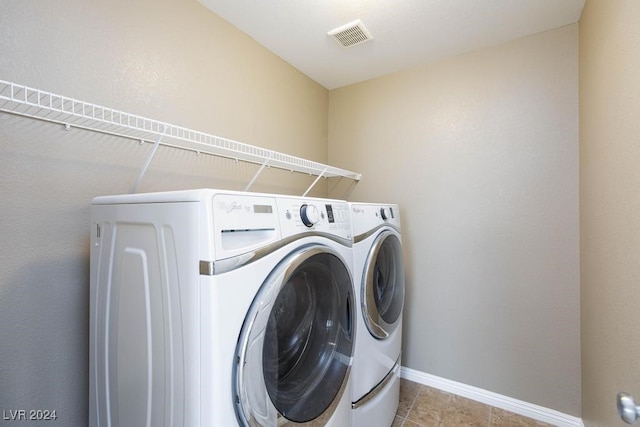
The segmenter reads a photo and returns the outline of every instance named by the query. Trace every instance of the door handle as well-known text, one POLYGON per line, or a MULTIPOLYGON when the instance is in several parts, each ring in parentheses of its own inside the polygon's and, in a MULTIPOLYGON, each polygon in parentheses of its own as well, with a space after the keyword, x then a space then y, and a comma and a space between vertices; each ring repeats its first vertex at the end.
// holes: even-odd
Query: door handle
POLYGON ((629 394, 624 392, 617 393, 617 409, 618 413, 622 420, 628 424, 635 424, 640 417, 640 406, 637 406, 635 402, 633 397, 629 394))

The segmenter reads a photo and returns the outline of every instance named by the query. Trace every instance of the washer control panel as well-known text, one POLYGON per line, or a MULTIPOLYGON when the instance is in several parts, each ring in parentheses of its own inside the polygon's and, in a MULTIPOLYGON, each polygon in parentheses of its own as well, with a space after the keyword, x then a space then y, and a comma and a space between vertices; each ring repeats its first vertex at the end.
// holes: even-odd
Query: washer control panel
POLYGON ((351 239, 351 228, 348 203, 344 202, 331 200, 295 198, 278 198, 277 202, 282 234, 283 237, 286 236, 312 230, 332 234, 347 239, 351 239))

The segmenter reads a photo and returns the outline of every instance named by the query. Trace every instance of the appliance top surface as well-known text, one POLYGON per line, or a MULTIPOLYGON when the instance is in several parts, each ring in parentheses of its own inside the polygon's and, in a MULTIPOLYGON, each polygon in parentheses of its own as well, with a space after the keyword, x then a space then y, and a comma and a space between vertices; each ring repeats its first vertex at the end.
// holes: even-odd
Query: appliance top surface
POLYGON ((216 194, 225 194, 241 196, 262 196, 278 198, 294 198, 307 200, 324 201, 322 202, 330 201, 336 203, 347 203, 341 200, 294 196, 275 194, 238 191, 206 188, 196 189, 131 194, 111 195, 94 197, 92 204, 97 205, 120 204, 159 203, 192 202, 198 202, 202 200, 209 199, 216 194))
POLYGON ((352 207, 359 207, 357 206, 366 207, 375 207, 379 208, 384 207, 390 207, 388 206, 394 207, 399 209, 398 205, 394 203, 387 203, 367 202, 348 202, 349 206, 352 207))

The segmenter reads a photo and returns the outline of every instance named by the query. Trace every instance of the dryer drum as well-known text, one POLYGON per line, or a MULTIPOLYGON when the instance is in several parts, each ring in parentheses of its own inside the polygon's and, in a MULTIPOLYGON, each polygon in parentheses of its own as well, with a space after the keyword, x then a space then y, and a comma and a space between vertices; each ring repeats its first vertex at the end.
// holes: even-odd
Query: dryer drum
POLYGON ((362 295, 363 311, 365 323, 372 335, 379 339, 386 339, 395 329, 402 313, 404 302, 404 275, 401 243, 397 236, 391 232, 383 232, 376 238, 369 253, 363 274, 362 287, 362 295))
MULTIPOLYGON (((379 313, 383 320, 388 323, 392 323, 396 321, 401 313, 402 307, 401 300, 397 297, 401 292, 402 283, 398 279, 401 273, 396 270, 402 267, 398 264, 396 252, 398 246, 390 244, 390 240, 386 244, 382 245, 376 259, 372 280, 373 295, 379 313)), ((394 235, 393 239, 397 240, 394 235)))
POLYGON ((236 383, 240 396, 239 414, 250 425, 262 426, 274 421, 271 417, 282 417, 297 423, 316 422, 331 415, 343 391, 349 373, 353 348, 352 289, 351 276, 345 264, 336 253, 325 247, 315 247, 290 256, 284 260, 265 283, 255 299, 247 317, 254 321, 245 325, 246 337, 240 343, 236 383), (264 407, 265 400, 271 403, 272 408, 264 407))

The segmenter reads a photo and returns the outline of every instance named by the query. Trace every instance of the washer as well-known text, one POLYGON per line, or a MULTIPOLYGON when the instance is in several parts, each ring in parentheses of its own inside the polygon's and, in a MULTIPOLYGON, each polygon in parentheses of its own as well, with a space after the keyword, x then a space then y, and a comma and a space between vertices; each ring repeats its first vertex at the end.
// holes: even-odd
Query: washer
POLYGON ((351 394, 350 379, 356 327, 355 300, 352 279, 351 227, 348 204, 340 201, 202 189, 161 193, 99 197, 92 201, 90 288, 90 427, 114 425, 158 426, 319 426, 344 427, 350 423, 351 394))
POLYGON ((387 427, 392 424, 399 404, 400 370, 400 361, 402 341, 402 317, 405 289, 401 237, 400 212, 397 205, 389 204, 349 203, 353 232, 354 280, 356 287, 356 302, 358 306, 356 348, 354 355, 352 394, 352 427, 387 427))

